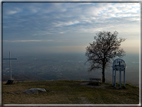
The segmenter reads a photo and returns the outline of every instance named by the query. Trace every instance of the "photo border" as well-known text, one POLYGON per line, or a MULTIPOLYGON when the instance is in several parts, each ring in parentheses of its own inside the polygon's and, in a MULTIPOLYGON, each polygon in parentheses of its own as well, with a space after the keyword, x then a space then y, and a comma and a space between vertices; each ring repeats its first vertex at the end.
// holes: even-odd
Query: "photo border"
MULTIPOLYGON (((142 23, 141 25, 142 17, 142 2, 140 1, 109 1, 111 0, 107 1, 58 1, 60 0, 56 1, 46 1, 42 0, 44 1, 34 0, 26 1, 20 0, 22 1, 15 0, 11 0, 13 1, 1 1, 1 67, 0 67, 2 72, 2 64, 3 52, 2 53, 3 49, 3 22, 2 24, 3 20, 3 3, 139 3, 140 5, 140 42, 139 46, 140 44, 139 49, 139 104, 2 104, 0 105, 5 106, 141 106, 141 71, 140 73, 141 69, 141 60, 142 62, 141 55, 141 50, 142 42, 141 43, 142 38, 141 35, 142 37, 141 33, 142 23)), ((0 91, 2 91, 2 73, 1 71, 1 89, 0 91)), ((1 103, 2 103, 2 92, 0 92, 1 94, 0 99, 1 97, 1 103)))

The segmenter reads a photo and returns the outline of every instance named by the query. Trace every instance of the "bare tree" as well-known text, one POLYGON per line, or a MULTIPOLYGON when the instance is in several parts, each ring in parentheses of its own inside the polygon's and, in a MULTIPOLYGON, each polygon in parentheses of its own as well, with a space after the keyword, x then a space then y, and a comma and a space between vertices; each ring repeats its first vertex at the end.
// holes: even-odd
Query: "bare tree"
POLYGON ((120 49, 121 42, 125 41, 125 39, 123 38, 118 38, 120 39, 117 38, 118 32, 116 31, 112 34, 111 32, 107 32, 103 31, 104 32, 100 32, 94 36, 95 41, 92 42, 94 43, 90 43, 90 45, 86 47, 86 52, 85 56, 86 55, 88 59, 87 60, 91 65, 89 69, 89 71, 91 71, 95 69, 102 69, 102 81, 104 84, 105 80, 105 69, 107 66, 116 56, 121 57, 125 55, 125 53, 123 49, 120 49))

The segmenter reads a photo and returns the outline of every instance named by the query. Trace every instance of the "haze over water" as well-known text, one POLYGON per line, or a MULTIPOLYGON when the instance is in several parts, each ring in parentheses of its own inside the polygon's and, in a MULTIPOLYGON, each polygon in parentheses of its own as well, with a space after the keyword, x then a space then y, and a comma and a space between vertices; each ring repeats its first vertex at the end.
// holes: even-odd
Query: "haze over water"
MULTIPOLYGON (((15 61, 11 61, 12 66, 13 78, 18 81, 29 80, 35 81, 46 80, 89 80, 89 78, 101 78, 102 76, 101 69, 99 70, 93 70, 92 72, 88 72, 89 64, 85 64, 86 58, 85 54, 81 53, 68 54, 62 53, 62 54, 57 53, 51 54, 46 53, 42 54, 12 54, 13 57, 17 57, 19 59, 15 61)), ((138 86, 139 82, 139 58, 138 54, 128 54, 128 55, 122 58, 123 59, 125 60, 127 66, 126 71, 126 83, 129 83, 138 86)), ((9 61, 5 61, 7 60, 3 61, 3 75, 5 79, 9 78, 9 61)), ((106 82, 107 82, 111 83, 112 77, 112 62, 109 67, 108 66, 105 73, 106 77, 106 82)), ((119 72, 117 72, 117 82, 119 82, 119 72)), ((9 55, 4 54, 4 58, 5 57, 9 55)), ((122 82, 123 80, 123 71, 122 73, 122 82)))

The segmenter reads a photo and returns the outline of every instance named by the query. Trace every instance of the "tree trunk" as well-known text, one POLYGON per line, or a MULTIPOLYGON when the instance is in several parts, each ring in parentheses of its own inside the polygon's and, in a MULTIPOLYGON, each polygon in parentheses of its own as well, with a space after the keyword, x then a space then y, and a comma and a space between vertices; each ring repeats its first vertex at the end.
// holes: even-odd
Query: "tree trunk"
POLYGON ((103 67, 102 72, 102 82, 105 83, 105 67, 103 67))
POLYGON ((102 68, 102 82, 105 83, 105 53, 104 55, 102 68))

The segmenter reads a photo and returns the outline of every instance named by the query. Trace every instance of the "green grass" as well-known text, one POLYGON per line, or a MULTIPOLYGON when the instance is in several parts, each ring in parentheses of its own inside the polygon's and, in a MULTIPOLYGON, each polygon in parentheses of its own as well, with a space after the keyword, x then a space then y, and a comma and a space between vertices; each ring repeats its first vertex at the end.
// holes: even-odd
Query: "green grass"
MULTIPOLYGON (((128 84, 124 85, 127 87, 124 89, 120 89, 112 87, 111 84, 107 83, 105 83, 106 87, 104 88, 95 87, 91 87, 86 85, 80 85, 82 81, 64 80, 59 80, 55 81, 40 81, 22 82, 18 82, 14 84, 10 85, 7 85, 3 84, 2 92, 3 104, 90 104, 88 103, 93 104, 138 104, 139 102, 139 88, 135 86, 128 84), (24 91, 31 88, 45 88, 47 92, 46 93, 26 94, 25 95, 24 91)), ((100 86, 102 85, 101 83, 100 86)), ((117 86, 118 88, 118 83, 117 86)))

